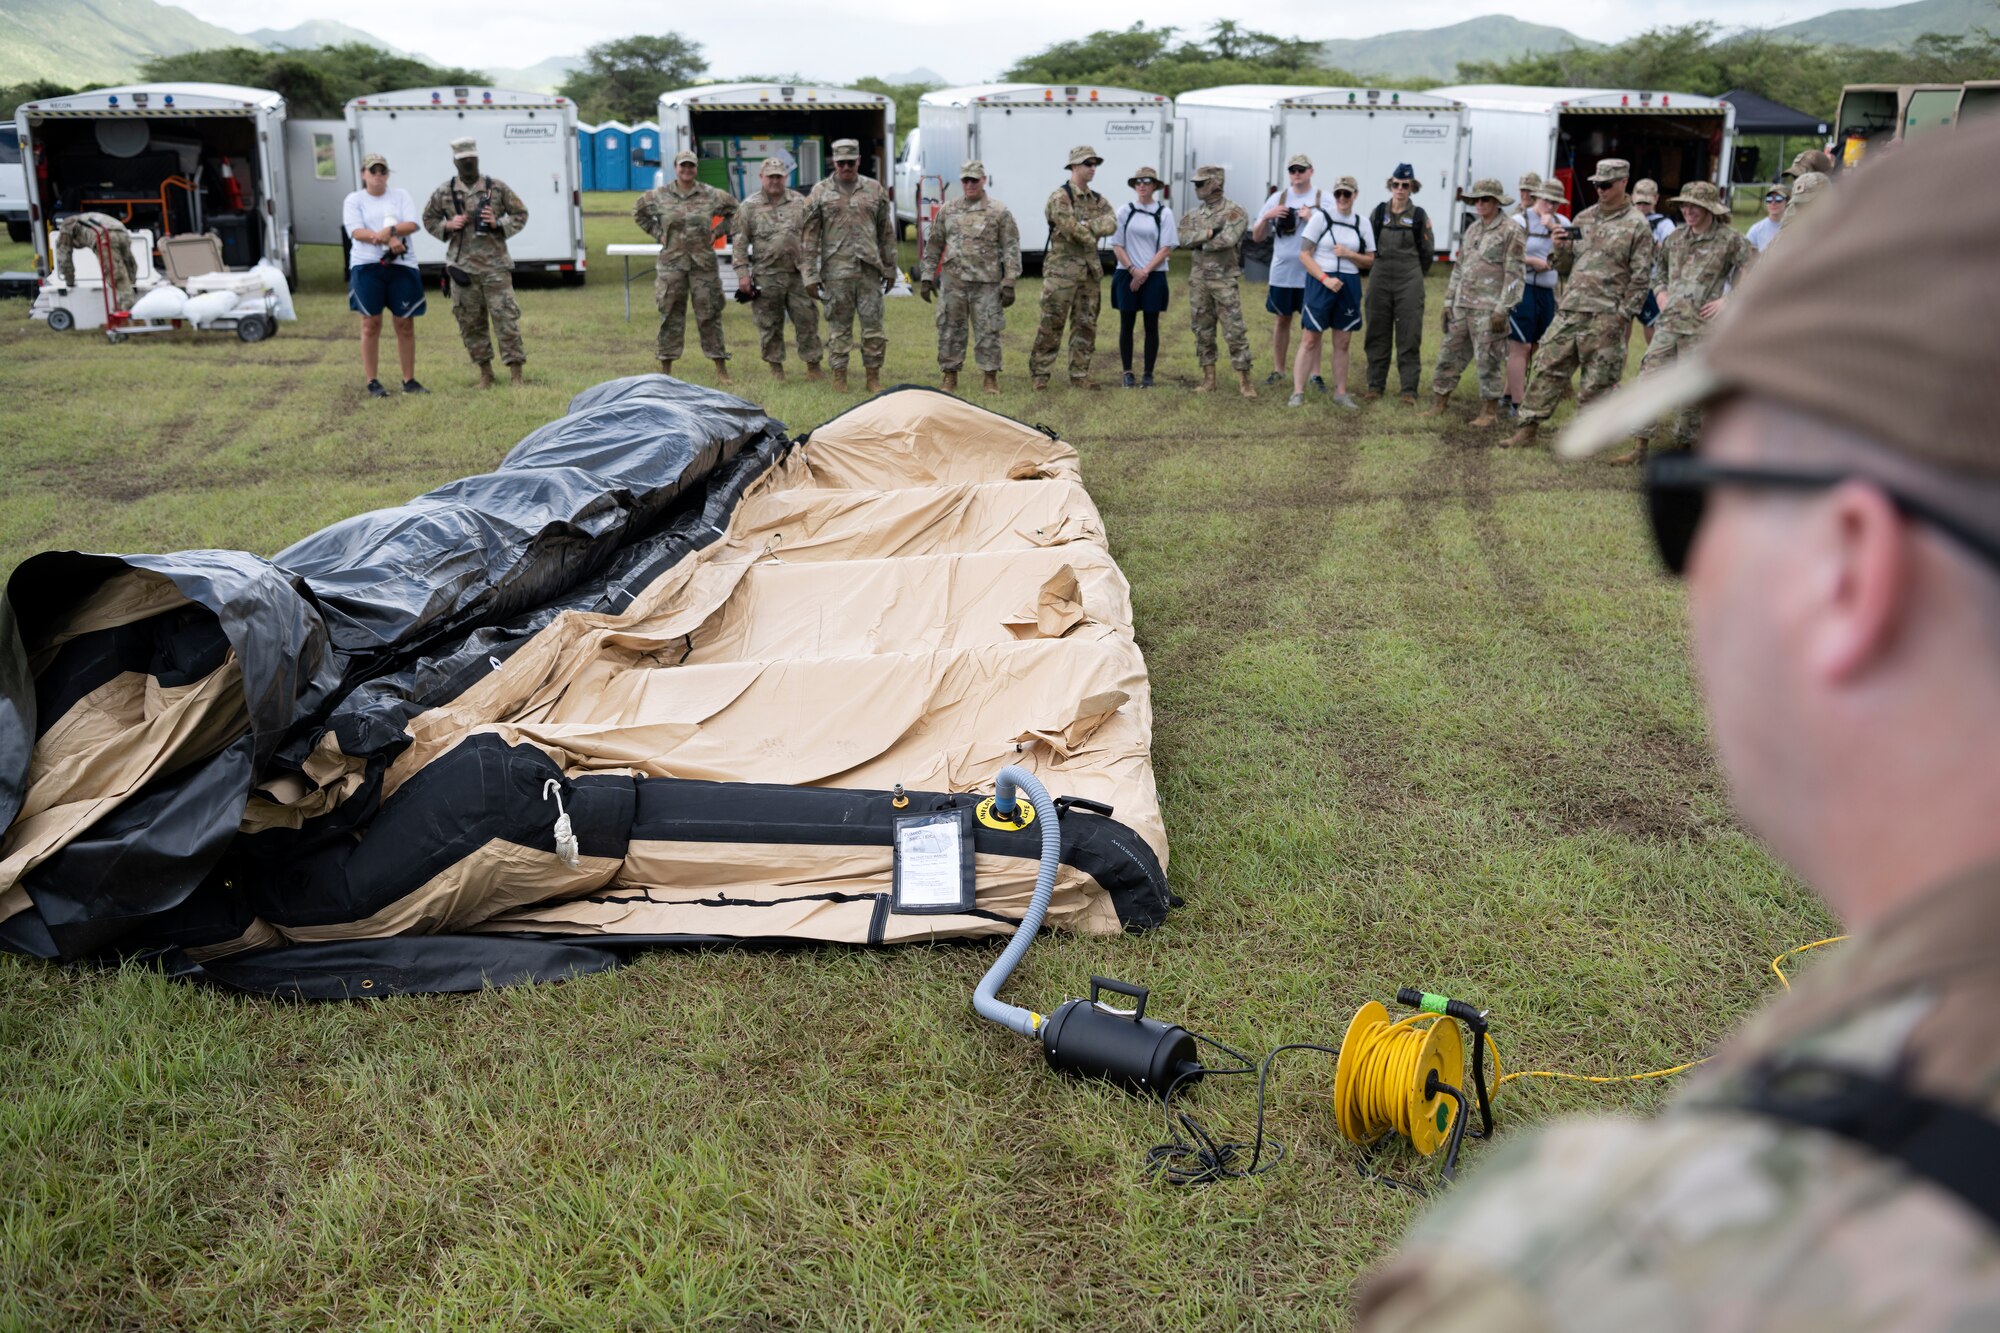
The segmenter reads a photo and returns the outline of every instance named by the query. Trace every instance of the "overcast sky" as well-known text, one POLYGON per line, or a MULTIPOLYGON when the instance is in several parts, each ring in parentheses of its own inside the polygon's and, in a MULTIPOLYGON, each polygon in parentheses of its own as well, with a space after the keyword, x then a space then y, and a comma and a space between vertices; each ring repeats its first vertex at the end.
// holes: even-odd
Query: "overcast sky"
MULTIPOLYGON (((323 0, 181 0, 182 6, 205 20, 236 31, 288 27, 316 17, 347 22, 397 46, 444 62, 476 67, 524 68, 552 55, 578 54, 592 43, 634 33, 674 30, 702 43, 713 75, 796 72, 831 81, 929 68, 952 82, 985 82, 1024 54, 1095 29, 1125 27, 1141 19, 1200 32, 1228 7, 1216 0, 1153 0, 1144 6, 1085 6, 1069 0, 1013 0, 989 7, 992 19, 942 21, 936 0, 789 0, 698 8, 629 0, 481 0, 475 5, 330 6, 323 0)), ((1420 6, 1351 6, 1336 14, 1323 2, 1264 0, 1245 24, 1255 29, 1310 38, 1359 37, 1410 27, 1437 27, 1496 11, 1566 29, 1590 40, 1615 41, 1652 27, 1708 19, 1735 25, 1780 25, 1840 7, 1884 7, 1867 0, 1652 0, 1569 0, 1568 4, 1501 7, 1488 0, 1439 0, 1420 6)))

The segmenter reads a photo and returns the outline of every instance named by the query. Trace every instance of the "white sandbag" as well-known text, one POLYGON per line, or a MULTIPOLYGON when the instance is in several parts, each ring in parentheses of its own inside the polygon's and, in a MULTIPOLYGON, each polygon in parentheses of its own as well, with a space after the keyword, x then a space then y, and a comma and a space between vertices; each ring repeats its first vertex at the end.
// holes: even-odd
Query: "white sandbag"
POLYGON ((266 258, 258 262, 250 271, 262 278, 275 299, 273 312, 278 320, 291 322, 297 320, 288 283, 282 271, 266 258))
POLYGON ((210 292, 189 298, 186 302, 184 316, 199 327, 228 314, 236 308, 239 298, 234 292, 210 292))
POLYGON ((172 285, 163 285, 138 298, 130 312, 136 320, 161 321, 183 318, 188 299, 184 292, 172 285))

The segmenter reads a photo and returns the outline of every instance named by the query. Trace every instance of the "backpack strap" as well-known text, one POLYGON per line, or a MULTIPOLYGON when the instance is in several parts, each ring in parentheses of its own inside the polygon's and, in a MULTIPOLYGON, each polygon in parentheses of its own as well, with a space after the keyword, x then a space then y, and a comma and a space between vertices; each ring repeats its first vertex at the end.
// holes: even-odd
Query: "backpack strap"
POLYGON ((1742 1097, 1715 1109, 1746 1111, 1788 1124, 1833 1134, 1880 1157, 1891 1159, 1906 1171, 1950 1193, 1983 1218, 1989 1228, 2000 1230, 2000 1124, 1981 1111, 1926 1096, 1895 1083, 1837 1066, 1814 1062, 1758 1065, 1751 1070, 1742 1097))

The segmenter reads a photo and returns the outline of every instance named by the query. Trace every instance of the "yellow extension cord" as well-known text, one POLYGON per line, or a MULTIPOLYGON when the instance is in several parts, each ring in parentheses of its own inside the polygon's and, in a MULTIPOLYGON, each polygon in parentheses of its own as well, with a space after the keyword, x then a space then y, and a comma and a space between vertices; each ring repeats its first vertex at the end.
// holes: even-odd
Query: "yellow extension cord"
MULTIPOLYGON (((1372 1143, 1391 1131, 1428 1153, 1436 1148, 1449 1121, 1438 1122, 1434 1135, 1429 1124, 1418 1125, 1414 1113, 1437 1104, 1438 1099, 1421 1097, 1431 1028, 1445 1017, 1431 1013, 1417 1013, 1392 1021, 1369 1021, 1366 1007, 1350 1029, 1340 1051, 1335 1098, 1336 1119, 1343 1136, 1358 1144, 1372 1143)), ((1549 1070, 1504 1071, 1500 1051, 1488 1033, 1485 1040, 1495 1064, 1495 1094, 1510 1081, 1526 1078, 1543 1078, 1601 1084, 1669 1077, 1706 1063, 1706 1057, 1667 1068, 1631 1074, 1596 1076, 1549 1070)), ((1789 992, 1791 985, 1781 965, 1786 959, 1849 938, 1845 935, 1822 939, 1790 949, 1770 961, 1771 970, 1789 992)))

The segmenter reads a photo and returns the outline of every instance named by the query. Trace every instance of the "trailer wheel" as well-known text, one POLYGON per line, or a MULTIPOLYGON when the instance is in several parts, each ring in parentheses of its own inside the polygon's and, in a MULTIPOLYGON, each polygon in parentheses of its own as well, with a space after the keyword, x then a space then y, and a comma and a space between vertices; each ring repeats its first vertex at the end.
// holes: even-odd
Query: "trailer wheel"
POLYGON ((581 270, 567 270, 562 273, 563 285, 571 287, 579 287, 586 285, 587 271, 581 270))
POLYGON ((235 331, 240 341, 247 344, 257 343, 266 339, 272 331, 270 323, 262 315, 249 315, 241 318, 237 323, 235 331))
POLYGON ((74 327, 74 317, 71 312, 59 307, 50 310, 47 317, 47 323, 50 329, 59 332, 67 332, 74 327))
POLYGON ((29 243, 33 237, 30 225, 26 220, 16 220, 10 219, 7 223, 7 232, 9 240, 16 243, 29 243))
POLYGON ((109 331, 106 336, 109 343, 113 345, 122 344, 126 339, 126 334, 116 331, 109 331))

